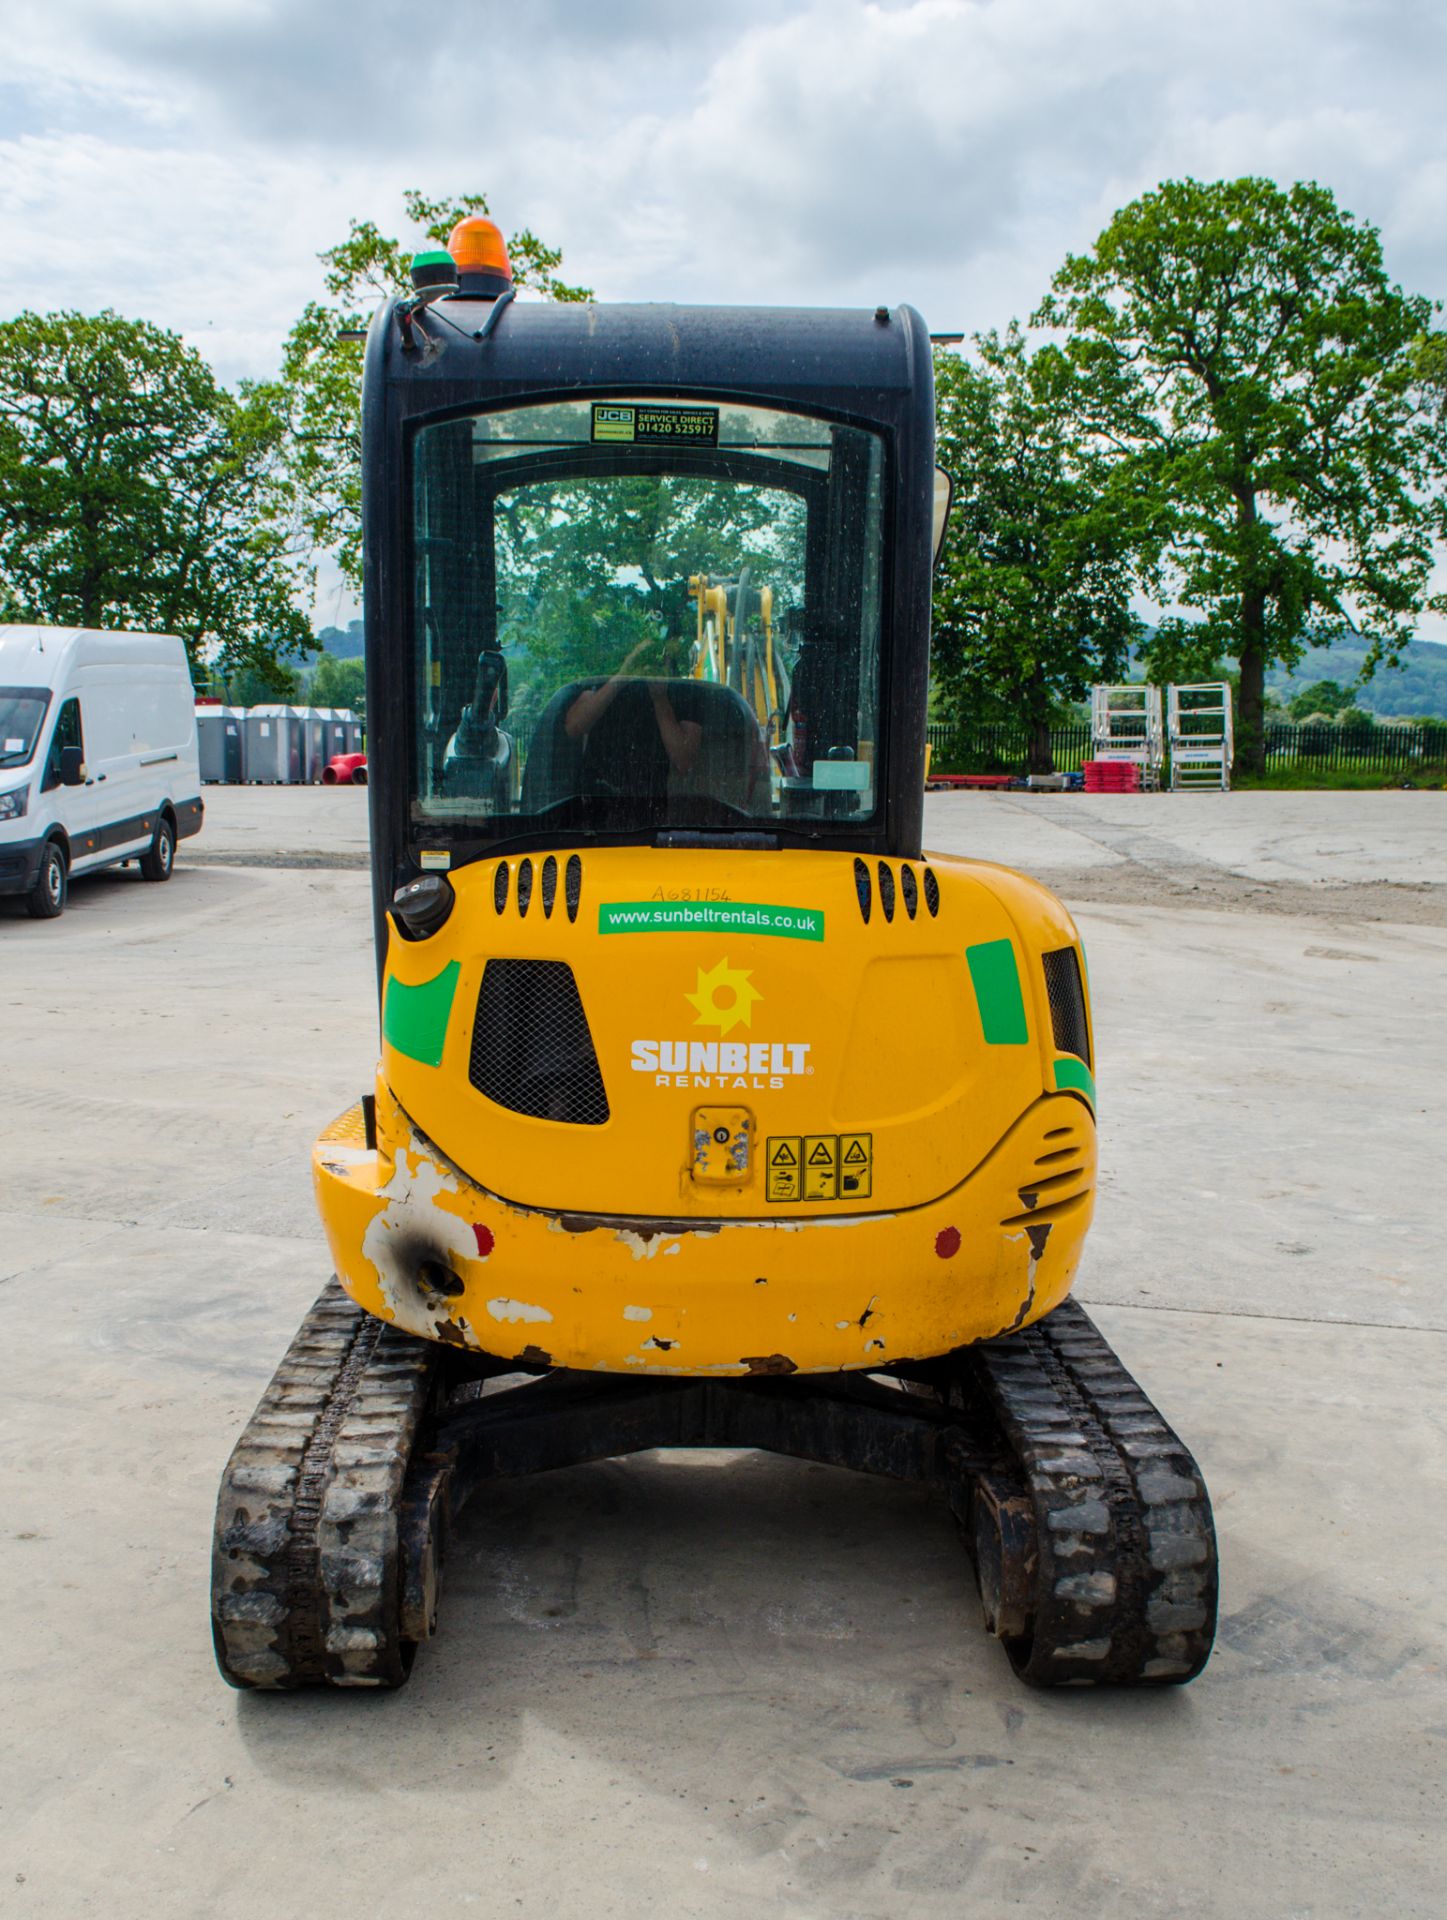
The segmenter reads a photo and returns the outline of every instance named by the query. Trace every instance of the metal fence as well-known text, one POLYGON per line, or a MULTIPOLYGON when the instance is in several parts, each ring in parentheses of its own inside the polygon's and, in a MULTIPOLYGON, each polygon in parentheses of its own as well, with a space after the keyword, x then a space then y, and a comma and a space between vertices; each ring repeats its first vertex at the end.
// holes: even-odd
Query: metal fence
MULTIPOLYGON (((1005 724, 958 728, 947 723, 931 723, 926 733, 932 749, 932 770, 937 771, 1025 773, 1028 756, 1028 741, 1025 729, 1005 724)), ((1078 725, 1052 729, 1050 737, 1054 767, 1062 772, 1077 769, 1090 754, 1091 734, 1089 726, 1078 725)))
MULTIPOLYGON (((1267 772, 1297 768, 1313 771, 1409 772, 1414 768, 1447 763, 1447 722, 1415 726, 1305 725, 1272 722, 1264 729, 1267 772)), ((934 771, 1025 773, 1028 759, 1028 738, 1024 729, 1004 724, 960 728, 946 723, 931 723, 928 729, 934 771)), ((1052 729, 1050 737, 1054 767, 1062 772, 1078 769, 1091 755, 1091 728, 1078 724, 1052 729)))
POLYGON ((1298 766, 1321 770, 1349 768, 1365 771, 1408 771, 1414 767, 1447 762, 1447 722, 1433 725, 1407 726, 1347 726, 1269 724, 1265 730, 1267 768, 1298 766))

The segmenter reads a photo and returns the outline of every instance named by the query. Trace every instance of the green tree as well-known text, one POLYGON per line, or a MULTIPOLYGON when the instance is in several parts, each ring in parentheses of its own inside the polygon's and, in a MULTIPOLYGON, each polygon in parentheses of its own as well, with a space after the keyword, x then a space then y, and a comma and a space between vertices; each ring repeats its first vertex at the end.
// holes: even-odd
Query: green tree
POLYGON ((1265 179, 1167 183, 1117 213, 1090 253, 1066 260, 1036 321, 1070 329, 1067 349, 1090 391, 1095 430, 1136 466, 1164 513, 1164 565, 1151 573, 1164 601, 1186 612, 1164 620, 1152 644, 1159 672, 1199 673, 1227 653, 1241 666, 1235 766, 1248 774, 1264 770, 1263 679, 1268 663, 1292 665, 1322 632, 1345 625, 1368 641, 1367 672, 1398 655, 1426 601, 1433 537, 1443 527, 1444 440, 1424 396, 1419 363, 1432 303, 1406 294, 1386 277, 1377 231, 1339 207, 1329 190, 1304 182, 1284 191, 1265 179))
POLYGON ((296 704, 302 696, 302 678, 296 668, 283 662, 273 662, 264 669, 253 664, 243 664, 226 673, 213 676, 211 688, 226 704, 241 707, 278 703, 296 704))
POLYGON ((184 638, 198 679, 203 659, 215 653, 225 668, 245 662, 267 672, 283 653, 312 645, 297 597, 309 582, 280 526, 257 509, 275 474, 282 429, 272 406, 254 387, 234 396, 219 386, 209 365, 174 333, 108 312, 95 316, 26 313, 0 324, 0 600, 11 620, 172 632, 184 638))
POLYGON ((1288 710, 1292 718, 1299 721, 1316 714, 1334 715, 1352 708, 1353 694, 1334 680, 1325 679, 1296 689, 1290 699, 1288 710))
POLYGON ((323 652, 312 668, 305 685, 305 696, 309 704, 320 707, 349 708, 356 712, 359 718, 365 719, 366 703, 365 664, 361 658, 340 659, 323 652))
MULTIPOLYGON (((273 397, 288 422, 286 484, 278 511, 297 518, 313 549, 333 553, 346 579, 361 588, 361 525, 360 406, 363 342, 346 336, 362 331, 383 298, 411 293, 410 264, 414 252, 423 245, 443 245, 458 219, 488 212, 486 197, 476 193, 448 201, 431 200, 415 190, 404 193, 405 212, 415 231, 412 242, 386 236, 370 221, 351 221, 347 239, 320 254, 328 300, 309 302, 288 336, 284 350, 281 382, 273 397)), ((562 255, 525 228, 508 239, 514 282, 558 301, 579 302, 592 298, 591 291, 558 278, 562 255)))
POLYGON ((1416 345, 1414 372, 1423 389, 1427 404, 1435 414, 1439 427, 1447 430, 1447 333, 1439 330, 1425 334, 1416 345))
POLYGON ((1054 346, 1031 354, 1016 324, 1005 335, 979 335, 973 360, 944 351, 937 354, 938 460, 956 482, 949 537, 935 578, 932 675, 952 711, 978 719, 1024 720, 1029 732, 1030 771, 1051 770, 1051 720, 1063 705, 1084 698, 1093 682, 1120 677, 1141 625, 1130 609, 1133 555, 1148 543, 1153 508, 1130 491, 1128 472, 1113 467, 1081 432, 1076 407, 1078 381, 1070 361, 1054 346))
POLYGON ((550 692, 569 680, 613 671, 638 643, 647 642, 679 672, 686 671, 697 618, 687 581, 698 573, 738 580, 746 570, 752 586, 773 588, 778 654, 786 660, 785 614, 802 592, 804 511, 800 497, 780 488, 684 476, 616 476, 600 479, 545 481, 521 486, 497 498, 497 588, 500 637, 512 664, 512 722, 523 730, 534 723, 550 692))

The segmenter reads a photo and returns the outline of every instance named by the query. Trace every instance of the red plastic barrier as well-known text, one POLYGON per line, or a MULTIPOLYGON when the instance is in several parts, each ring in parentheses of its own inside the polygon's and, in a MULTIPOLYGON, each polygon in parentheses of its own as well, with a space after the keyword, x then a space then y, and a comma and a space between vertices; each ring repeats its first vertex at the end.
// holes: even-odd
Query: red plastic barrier
POLYGON ((1138 763, 1126 761, 1094 760, 1085 761, 1083 768, 1085 792, 1136 792, 1140 790, 1140 767, 1138 763))
POLYGON ((327 785, 344 784, 366 785, 367 781, 367 759, 365 753, 349 753, 335 756, 329 761, 322 774, 322 782, 327 785))

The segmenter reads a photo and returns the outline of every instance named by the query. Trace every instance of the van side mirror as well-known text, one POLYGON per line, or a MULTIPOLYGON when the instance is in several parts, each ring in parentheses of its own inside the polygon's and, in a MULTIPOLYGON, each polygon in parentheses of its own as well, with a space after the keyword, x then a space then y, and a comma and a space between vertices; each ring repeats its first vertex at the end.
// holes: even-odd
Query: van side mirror
POLYGON ((78 746, 68 745, 61 748, 59 767, 60 781, 62 785, 71 787, 83 784, 84 776, 83 749, 78 746))

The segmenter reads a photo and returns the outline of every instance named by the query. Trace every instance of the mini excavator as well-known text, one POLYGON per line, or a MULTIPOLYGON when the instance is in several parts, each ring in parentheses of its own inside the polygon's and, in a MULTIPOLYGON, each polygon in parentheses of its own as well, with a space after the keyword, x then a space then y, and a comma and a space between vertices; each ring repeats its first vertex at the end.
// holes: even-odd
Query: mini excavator
POLYGON ((470 1497, 491 1480, 658 1447, 760 1448, 930 1485, 953 1512, 975 1571, 985 1624, 1025 1682, 1174 1685, 1202 1670, 1215 1632, 1216 1550, 1207 1490, 1191 1456, 1071 1296, 1097 1182, 1094 1041, 1080 938, 1060 902, 1019 872, 921 851, 931 580, 942 531, 929 333, 909 306, 855 312, 518 303, 498 229, 474 217, 413 263, 414 295, 383 304, 366 338, 362 442, 371 837, 382 1046, 375 1084, 315 1142, 315 1189, 335 1269, 237 1443, 220 1487, 211 1608, 220 1671, 237 1687, 399 1686, 435 1627, 446 1548, 470 1497))

